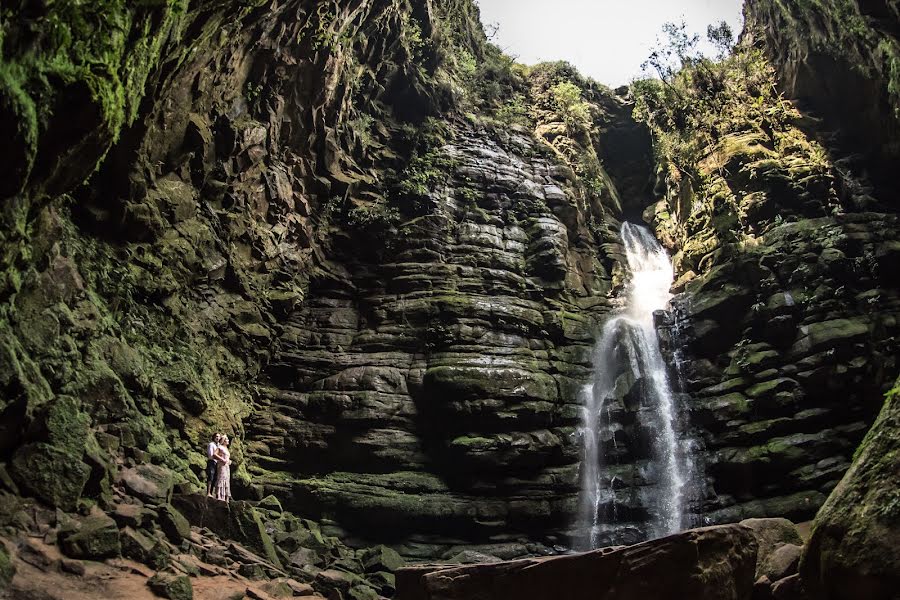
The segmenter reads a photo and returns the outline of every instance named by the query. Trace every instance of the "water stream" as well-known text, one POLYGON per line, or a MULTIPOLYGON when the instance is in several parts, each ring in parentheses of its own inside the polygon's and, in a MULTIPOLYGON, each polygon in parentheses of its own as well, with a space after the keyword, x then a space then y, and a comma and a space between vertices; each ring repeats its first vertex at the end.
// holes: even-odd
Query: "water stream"
POLYGON ((581 435, 583 455, 579 522, 582 536, 575 544, 583 549, 597 548, 613 539, 609 534, 626 522, 643 525, 642 537, 658 537, 682 530, 685 510, 685 487, 690 475, 689 452, 679 432, 679 415, 667 367, 662 355, 653 314, 668 307, 674 274, 669 256, 646 228, 625 222, 621 230, 630 276, 623 298, 623 305, 605 325, 593 350, 593 379, 584 392, 581 435), (635 483, 617 479, 616 457, 624 451, 633 463, 642 465, 638 476, 640 493, 632 492, 631 515, 619 515, 620 506, 629 505, 617 497, 617 491, 624 488, 639 489, 635 483), (615 418, 615 413, 635 415, 633 424, 625 428, 629 417, 615 418))

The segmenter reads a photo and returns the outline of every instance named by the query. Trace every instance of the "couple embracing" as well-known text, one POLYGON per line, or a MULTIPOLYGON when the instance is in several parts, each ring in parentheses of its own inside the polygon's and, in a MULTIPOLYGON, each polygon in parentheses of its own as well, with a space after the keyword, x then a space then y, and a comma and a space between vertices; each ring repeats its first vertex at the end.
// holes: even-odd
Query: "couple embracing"
POLYGON ((206 469, 207 481, 207 495, 221 501, 227 501, 231 499, 230 482, 230 453, 228 449, 229 441, 227 435, 216 433, 207 448, 207 465, 206 469))

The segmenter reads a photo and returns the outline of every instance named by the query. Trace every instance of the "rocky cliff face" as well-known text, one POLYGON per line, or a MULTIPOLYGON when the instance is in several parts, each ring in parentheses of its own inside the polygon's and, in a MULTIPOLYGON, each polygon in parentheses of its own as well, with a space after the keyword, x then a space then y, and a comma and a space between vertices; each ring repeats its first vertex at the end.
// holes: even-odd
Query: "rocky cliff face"
POLYGON ((830 0, 811 2, 775 2, 767 0, 749 0, 744 7, 748 30, 770 58, 777 69, 780 86, 788 97, 797 101, 811 120, 804 128, 833 148, 838 156, 837 167, 856 178, 861 203, 870 210, 880 205, 896 208, 891 199, 893 168, 900 156, 897 141, 900 130, 897 108, 900 104, 898 73, 900 62, 900 10, 893 0, 858 1, 854 0, 830 0))
MULTIPOLYGON (((350 534, 400 541, 417 531, 422 544, 438 537, 446 545, 492 539, 524 541, 565 527, 576 487, 578 455, 573 436, 579 387, 588 374, 591 333, 607 308, 616 265, 614 236, 619 194, 598 158, 609 151, 582 122, 576 141, 552 102, 541 109, 545 145, 526 129, 479 118, 435 117, 454 106, 485 101, 460 85, 458 62, 487 52, 473 7, 466 3, 359 2, 352 5, 292 2, 283 4, 57 8, 27 4, 6 10, 4 121, 26 158, 7 179, 3 293, 3 460, 9 488, 71 511, 85 499, 108 503, 119 462, 164 464, 189 482, 198 480, 203 440, 212 429, 226 429, 237 437, 237 490, 248 497, 275 491, 299 513, 334 519, 350 534), (103 20, 123 32, 106 46, 92 27, 103 20), (44 28, 57 21, 67 34, 53 37, 44 28)), ((628 105, 611 93, 595 90, 592 118, 625 140, 647 135, 628 118, 628 105)), ((649 148, 635 144, 638 168, 624 161, 614 165, 628 188, 647 180, 649 148)), ((530 83, 518 76, 518 93, 535 96, 568 74, 550 70, 530 83)))
MULTIPOLYGON (((662 335, 678 368, 703 471, 691 510, 696 521, 725 522, 748 516, 810 517, 843 474, 897 368, 898 282, 891 269, 900 252, 890 200, 812 141, 800 112, 771 93, 773 75, 759 56, 724 73, 725 100, 668 122, 633 113, 635 99, 582 79, 564 63, 522 69, 485 43, 473 5, 467 1, 229 2, 57 5, 24 1, 3 8, 0 129, 18 150, 3 172, 3 228, 0 239, 0 481, 5 489, 70 511, 94 502, 109 507, 119 468, 147 462, 167 466, 192 485, 201 473, 203 441, 215 429, 234 434, 237 494, 255 501, 274 493, 290 511, 322 520, 328 531, 356 543, 387 541, 412 556, 450 556, 464 546, 508 557, 563 548, 576 508, 581 457, 576 436, 581 389, 590 379, 592 344, 624 279, 617 223, 642 213, 674 255, 681 295, 662 335)), ((629 501, 620 507, 641 519, 641 436, 633 415, 623 410, 614 444, 629 501)), ((775 14, 755 2, 758 21, 775 14)))
POLYGON ((662 142, 661 186, 666 197, 646 212, 662 240, 671 246, 680 277, 674 315, 666 326, 668 343, 690 410, 691 429, 703 448, 699 455, 706 476, 694 505, 698 519, 725 523, 741 518, 778 514, 801 520, 811 518, 849 466, 853 452, 877 411, 896 371, 897 281, 891 273, 897 255, 896 214, 866 211, 849 176, 836 167, 824 148, 803 133, 804 120, 794 106, 772 94, 774 73, 762 55, 747 44, 705 81, 696 73, 674 83, 693 100, 689 106, 675 102, 662 109, 649 94, 644 110, 662 142), (725 87, 710 98, 707 89, 716 89, 717 80, 725 87))

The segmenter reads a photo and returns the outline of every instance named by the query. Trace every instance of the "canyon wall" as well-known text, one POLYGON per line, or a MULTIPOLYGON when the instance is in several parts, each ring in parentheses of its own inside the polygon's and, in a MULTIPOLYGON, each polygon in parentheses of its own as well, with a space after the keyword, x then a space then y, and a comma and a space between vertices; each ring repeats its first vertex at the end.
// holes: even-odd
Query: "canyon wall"
MULTIPOLYGON (((523 68, 486 43, 474 5, 465 0, 357 0, 353 2, 113 2, 60 6, 24 0, 3 9, 0 129, 16 152, 3 166, 0 301, 0 481, 5 489, 70 511, 94 502, 107 506, 119 467, 149 462, 169 468, 189 486, 200 483, 205 439, 216 429, 233 435, 237 495, 257 501, 270 494, 354 544, 388 542, 412 557, 446 557, 471 547, 504 557, 564 550, 576 510, 581 456, 577 434, 582 388, 591 378, 591 348, 625 278, 618 222, 643 214, 673 255, 680 293, 661 330, 678 375, 701 470, 690 509, 692 521, 709 524, 770 515, 809 519, 841 478, 896 374, 898 292, 893 266, 900 256, 893 199, 857 166, 870 163, 815 140, 830 127, 852 130, 853 122, 820 126, 772 91, 776 77, 759 54, 724 74, 724 105, 697 105, 692 121, 657 122, 638 110, 630 90, 610 91, 561 63, 523 68), (659 142, 676 133, 692 152, 668 157, 659 142)), ((646 436, 624 389, 616 402, 609 446, 623 498, 616 511, 641 524, 646 436)), ((783 81, 796 54, 758 30, 753 42, 768 49, 783 81)), ((765 25, 775 10, 760 1, 748 6, 748 23, 765 25)))

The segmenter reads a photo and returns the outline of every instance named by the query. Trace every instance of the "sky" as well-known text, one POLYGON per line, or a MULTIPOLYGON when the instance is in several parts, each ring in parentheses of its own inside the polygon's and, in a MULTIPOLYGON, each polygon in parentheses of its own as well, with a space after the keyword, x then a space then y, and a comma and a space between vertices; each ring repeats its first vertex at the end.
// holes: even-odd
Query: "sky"
POLYGON ((737 36, 742 27, 741 0, 478 0, 484 25, 496 24, 500 27, 491 41, 520 62, 528 65, 544 61, 565 60, 575 65, 582 74, 613 87, 629 83, 633 78, 642 76, 640 66, 652 51, 664 23, 685 21, 689 29, 705 38, 706 25, 727 21, 737 36))

